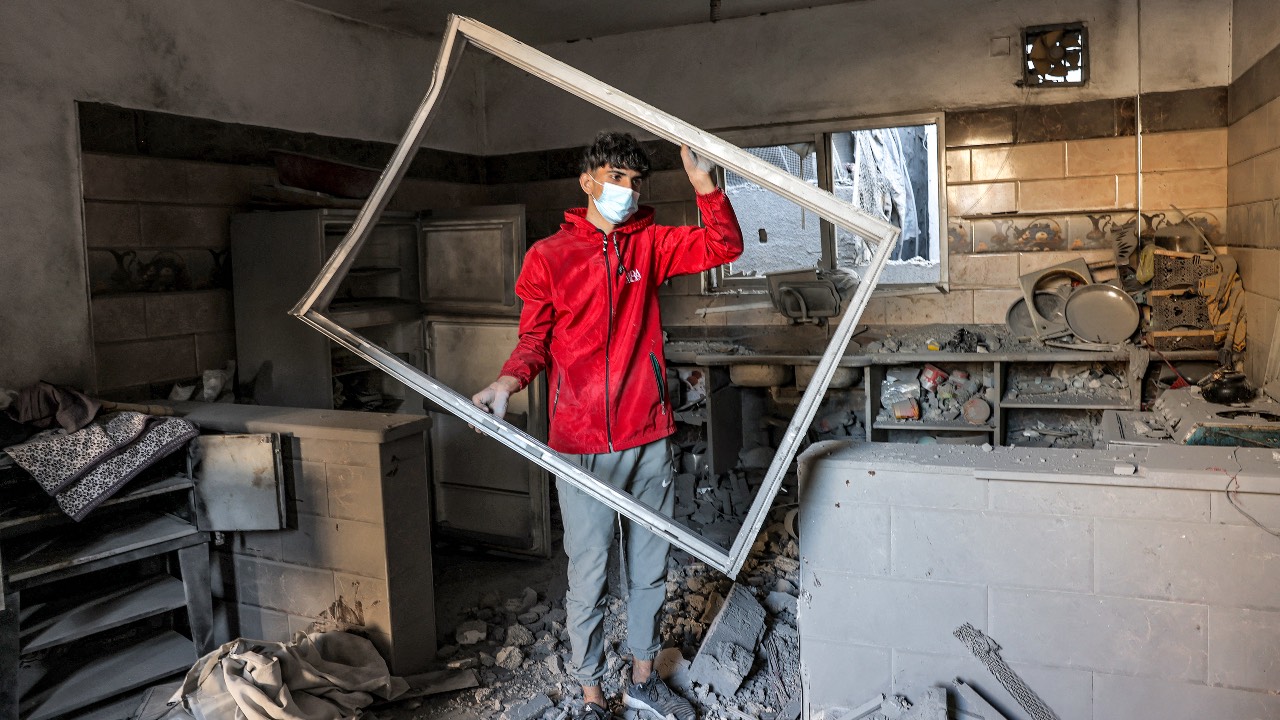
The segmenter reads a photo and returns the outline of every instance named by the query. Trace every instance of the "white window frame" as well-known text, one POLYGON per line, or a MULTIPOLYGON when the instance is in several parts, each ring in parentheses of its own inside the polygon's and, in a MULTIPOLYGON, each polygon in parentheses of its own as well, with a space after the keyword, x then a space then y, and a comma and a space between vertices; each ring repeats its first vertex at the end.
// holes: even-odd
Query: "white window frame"
POLYGON ((469 424, 620 513, 733 578, 739 573, 821 401, 899 235, 898 229, 792 177, 731 144, 621 92, 592 77, 470 18, 450 15, 429 88, 387 166, 347 234, 291 313, 355 354, 388 373, 469 424), (687 144, 701 155, 848 229, 874 241, 873 267, 855 293, 796 410, 742 526, 727 552, 701 535, 622 490, 614 488, 525 433, 475 406, 466 397, 328 317, 328 306, 404 174, 429 125, 438 100, 447 86, 451 67, 469 43, 670 142, 687 144))
MULTIPOLYGON (((818 189, 831 193, 834 180, 831 149, 831 135, 835 133, 904 126, 935 125, 937 136, 935 152, 929 156, 929 173, 936 181, 928 199, 938 250, 939 276, 936 281, 920 283, 891 283, 884 281, 883 287, 908 289, 926 287, 949 288, 948 253, 948 222, 946 196, 945 113, 938 111, 818 121, 757 128, 746 128, 721 132, 720 136, 740 147, 756 147, 813 142, 817 155, 818 189)), ((702 285, 704 294, 761 294, 768 291, 765 278, 757 276, 734 276, 726 273, 726 265, 705 272, 702 285)), ((836 231, 833 223, 823 218, 821 222, 821 270, 834 270, 836 263, 836 231)), ((854 270, 863 275, 867 266, 855 266, 854 270)), ((754 238, 746 237, 744 242, 751 243, 754 238)))

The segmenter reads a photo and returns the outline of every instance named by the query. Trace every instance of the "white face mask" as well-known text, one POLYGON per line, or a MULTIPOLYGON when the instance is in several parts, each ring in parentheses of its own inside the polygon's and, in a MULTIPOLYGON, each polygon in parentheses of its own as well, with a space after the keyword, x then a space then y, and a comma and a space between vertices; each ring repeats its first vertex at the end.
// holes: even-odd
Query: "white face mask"
POLYGON ((594 183, 601 186, 602 190, 599 198, 592 197, 592 201, 600 215, 613 225, 618 225, 624 222, 635 213, 638 207, 639 192, 610 183, 600 183, 591 178, 594 183))

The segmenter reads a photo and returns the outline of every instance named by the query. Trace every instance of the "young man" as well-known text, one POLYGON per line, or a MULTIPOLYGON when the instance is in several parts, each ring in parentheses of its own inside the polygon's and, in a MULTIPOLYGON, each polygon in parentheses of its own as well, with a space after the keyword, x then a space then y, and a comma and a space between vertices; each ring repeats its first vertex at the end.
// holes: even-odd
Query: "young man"
MULTIPOLYGON (((568 209, 560 231, 530 247, 515 289, 523 302, 518 343, 496 381, 473 397, 474 403, 501 418, 510 395, 523 389, 544 368, 549 382, 549 446, 604 480, 670 516, 673 510, 672 465, 666 438, 675 431, 668 399, 657 288, 671 276, 699 272, 736 259, 742 252, 742 234, 728 199, 685 146, 681 154, 705 227, 655 226, 653 208, 638 206, 640 188, 651 167, 644 151, 629 134, 601 133, 583 155, 579 183, 588 200, 585 208, 568 209)), ((600 685, 605 672, 603 620, 607 557, 617 519, 615 512, 564 481, 557 481, 568 564, 567 626, 573 671, 583 687, 585 706, 579 717, 595 720, 610 717, 600 685)), ((647 530, 628 526, 623 536, 628 588, 628 642, 633 658, 632 677, 623 699, 626 706, 684 720, 695 718, 690 704, 670 691, 653 671, 653 659, 661 647, 658 615, 664 603, 668 544, 647 530)))

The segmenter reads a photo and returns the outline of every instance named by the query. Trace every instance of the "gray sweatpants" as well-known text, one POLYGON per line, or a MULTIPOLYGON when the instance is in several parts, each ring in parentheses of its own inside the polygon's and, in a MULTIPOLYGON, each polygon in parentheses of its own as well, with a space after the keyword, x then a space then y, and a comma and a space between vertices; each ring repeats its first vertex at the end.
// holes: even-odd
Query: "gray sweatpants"
MULTIPOLYGON (((604 601, 607 577, 607 559, 618 517, 616 512, 560 478, 556 480, 564 528, 564 547, 568 556, 568 586, 566 609, 572 671, 580 683, 587 686, 599 685, 605 673, 604 634, 604 601)), ((623 521, 623 562, 628 590, 628 645, 634 659, 653 659, 661 648, 658 615, 664 603, 668 542, 645 529, 623 521)), ((623 490, 662 513, 672 515, 674 508, 671 455, 666 438, 636 448, 596 455, 563 455, 609 484, 623 490)))

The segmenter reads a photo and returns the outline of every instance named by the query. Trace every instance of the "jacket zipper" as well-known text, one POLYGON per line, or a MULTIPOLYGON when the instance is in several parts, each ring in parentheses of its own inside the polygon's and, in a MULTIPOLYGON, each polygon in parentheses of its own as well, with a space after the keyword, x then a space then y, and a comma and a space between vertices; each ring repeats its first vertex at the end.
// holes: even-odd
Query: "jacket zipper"
POLYGON ((604 237, 603 246, 603 258, 606 271, 606 280, 608 309, 606 321, 605 372, 604 384, 605 396, 605 426, 608 449, 610 453, 614 452, 611 434, 609 403, 610 392, 609 387, 610 364, 609 359, 609 349, 611 345, 612 318, 613 312, 612 271, 609 265, 608 254, 609 235, 602 232, 604 237))
POLYGON ((558 402, 563 376, 559 373, 557 373, 557 380, 555 392, 553 400, 553 405, 551 413, 551 417, 554 418, 558 407, 558 402))
POLYGON ((662 415, 667 415, 667 396, 665 380, 661 370, 661 366, 654 352, 649 353, 659 395, 659 401, 662 415))

